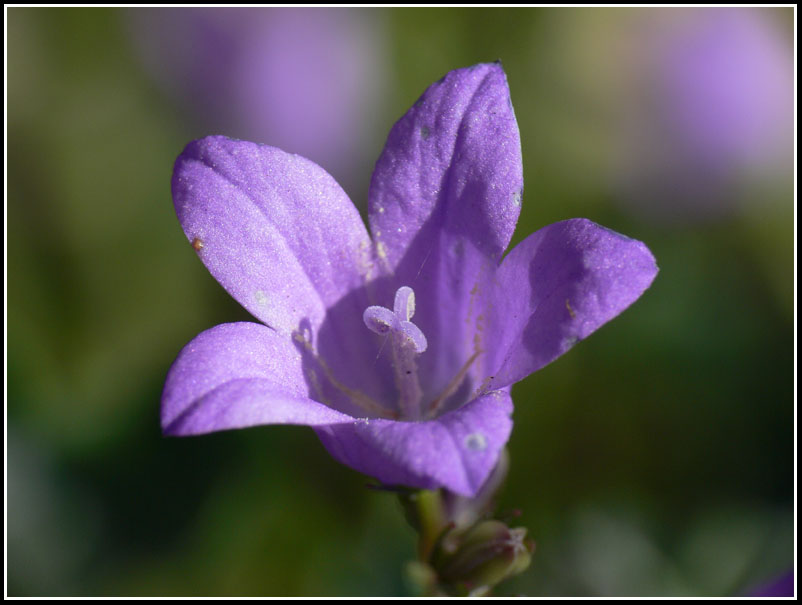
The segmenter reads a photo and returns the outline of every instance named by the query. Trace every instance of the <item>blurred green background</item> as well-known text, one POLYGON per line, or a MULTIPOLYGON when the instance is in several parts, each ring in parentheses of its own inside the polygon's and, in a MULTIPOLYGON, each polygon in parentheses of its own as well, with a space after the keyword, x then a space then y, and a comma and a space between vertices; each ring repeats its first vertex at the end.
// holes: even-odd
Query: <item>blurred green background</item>
POLYGON ((737 595, 794 566, 794 322, 793 9, 706 9, 421 9, 237 11, 9 8, 7 15, 7 375, 7 589, 9 595, 409 595, 402 566, 414 556, 414 536, 393 496, 365 488, 367 479, 331 460, 310 429, 296 427, 263 427, 186 439, 165 439, 159 434, 159 400, 165 374, 181 347, 204 328, 250 317, 213 281, 188 245, 173 212, 169 186, 173 161, 189 140, 216 133, 269 143, 307 155, 333 172, 364 212, 370 169, 391 126, 431 82, 457 67, 501 58, 508 77, 523 144, 526 192, 514 243, 545 224, 580 215, 648 243, 662 269, 655 283, 632 308, 560 359, 514 387, 515 425, 509 447, 513 464, 500 508, 518 508, 538 547, 529 571, 502 586, 499 595, 737 595), (710 48, 717 62, 695 85, 691 77, 710 48), (698 110, 706 117, 683 138, 684 113, 698 110), (691 52, 670 69, 673 47, 691 52), (725 67, 733 47, 743 54, 735 68, 725 67), (703 96, 720 75, 724 92, 703 96), (705 144, 724 132, 720 147, 705 144), (720 117, 719 130, 704 127, 720 117))

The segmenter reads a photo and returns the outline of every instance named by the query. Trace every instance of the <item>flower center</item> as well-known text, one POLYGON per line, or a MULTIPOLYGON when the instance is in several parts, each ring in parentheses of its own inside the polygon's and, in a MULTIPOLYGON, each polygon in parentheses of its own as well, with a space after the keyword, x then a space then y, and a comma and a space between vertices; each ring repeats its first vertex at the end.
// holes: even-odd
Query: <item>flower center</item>
POLYGON ((370 306, 364 311, 363 318, 367 327, 376 334, 387 336, 391 350, 395 380, 399 393, 399 408, 403 417, 410 420, 416 420, 420 418, 422 392, 419 381, 416 357, 427 349, 427 341, 421 330, 411 321, 415 310, 415 293, 410 287, 404 286, 397 290, 392 310, 379 306, 370 306))

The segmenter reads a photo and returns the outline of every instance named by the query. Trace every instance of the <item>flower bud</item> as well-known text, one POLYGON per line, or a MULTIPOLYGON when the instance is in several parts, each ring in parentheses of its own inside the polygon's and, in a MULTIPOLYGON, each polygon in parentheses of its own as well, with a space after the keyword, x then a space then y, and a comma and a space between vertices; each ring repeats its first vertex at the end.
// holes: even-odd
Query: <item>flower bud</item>
POLYGON ((456 541, 450 542, 450 548, 440 548, 433 558, 433 563, 442 584, 454 587, 457 591, 473 594, 483 594, 498 583, 525 570, 529 565, 533 548, 532 542, 525 541, 526 528, 509 528, 502 522, 496 520, 481 521, 467 531, 456 541))

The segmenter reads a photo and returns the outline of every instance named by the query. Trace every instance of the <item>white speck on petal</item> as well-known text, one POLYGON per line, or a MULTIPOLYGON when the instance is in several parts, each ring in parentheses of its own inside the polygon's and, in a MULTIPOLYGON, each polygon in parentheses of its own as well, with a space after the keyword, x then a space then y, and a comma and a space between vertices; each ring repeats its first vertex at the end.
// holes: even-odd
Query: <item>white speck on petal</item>
POLYGON ((482 433, 477 432, 467 435, 464 439, 464 445, 468 450, 475 451, 482 451, 486 449, 487 445, 486 438, 482 433))

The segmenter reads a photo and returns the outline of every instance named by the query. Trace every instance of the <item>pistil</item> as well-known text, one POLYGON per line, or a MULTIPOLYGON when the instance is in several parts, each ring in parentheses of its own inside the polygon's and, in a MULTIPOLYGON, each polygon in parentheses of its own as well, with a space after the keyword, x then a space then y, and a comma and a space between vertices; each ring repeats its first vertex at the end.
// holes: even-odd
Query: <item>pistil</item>
POLYGON ((384 307, 378 306, 367 307, 363 315, 364 323, 371 331, 388 337, 391 350, 396 384, 399 392, 399 409, 403 418, 407 420, 420 420, 422 392, 418 378, 417 357, 427 349, 427 341, 423 333, 411 320, 415 310, 415 293, 410 287, 404 286, 397 290, 392 311, 384 307))

